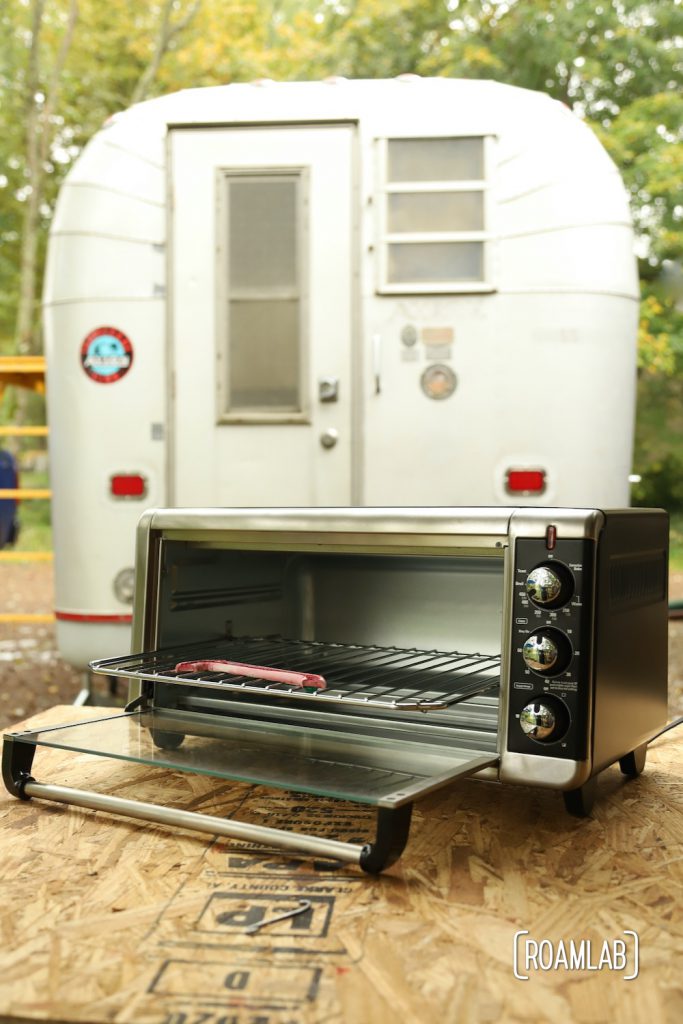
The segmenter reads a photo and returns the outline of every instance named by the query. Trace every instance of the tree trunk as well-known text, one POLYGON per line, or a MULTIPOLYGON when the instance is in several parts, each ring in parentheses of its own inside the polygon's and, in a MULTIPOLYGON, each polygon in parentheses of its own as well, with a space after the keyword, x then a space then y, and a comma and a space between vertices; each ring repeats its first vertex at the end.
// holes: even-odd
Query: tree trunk
POLYGON ((34 0, 32 10, 31 42, 28 59, 24 101, 26 132, 26 176, 29 192, 25 204, 22 224, 19 295, 15 340, 16 351, 21 354, 30 354, 34 347, 34 310, 36 287, 36 266, 41 186, 39 132, 39 114, 36 101, 40 77, 40 38, 44 14, 45 0, 34 0))
MULTIPOLYGON (((54 132, 52 121, 59 91, 60 80, 71 43, 78 11, 77 0, 71 0, 66 27, 46 86, 41 86, 41 61, 40 46, 46 0, 32 0, 31 39, 28 57, 24 103, 26 132, 25 137, 26 185, 28 190, 23 211, 20 258, 19 294, 15 330, 15 352, 25 356, 40 351, 41 345, 37 306, 38 260, 41 208, 44 200, 46 165, 54 132), (44 89, 44 98, 40 103, 36 96, 44 89)), ((28 417, 28 393, 19 388, 16 399, 15 425, 24 425, 28 417)))
POLYGON ((25 204, 22 228, 19 295, 15 335, 16 351, 21 354, 30 354, 40 349, 36 312, 37 262, 41 207, 44 200, 45 168, 54 132, 52 121, 57 101, 61 77, 69 50, 78 13, 77 0, 71 0, 67 23, 45 90, 45 99, 39 104, 37 95, 41 87, 40 41, 46 0, 33 0, 31 39, 28 62, 24 103, 26 123, 26 178, 29 191, 25 204))

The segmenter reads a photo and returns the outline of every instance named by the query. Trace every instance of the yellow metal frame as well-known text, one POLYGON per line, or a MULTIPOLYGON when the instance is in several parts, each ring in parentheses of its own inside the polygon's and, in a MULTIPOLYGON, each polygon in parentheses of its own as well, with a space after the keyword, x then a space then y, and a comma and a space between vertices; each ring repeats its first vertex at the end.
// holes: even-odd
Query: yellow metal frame
MULTIPOLYGON (((0 356, 0 400, 6 386, 12 385, 26 388, 45 395, 45 381, 46 361, 43 355, 32 355, 30 356, 0 356)), ((0 500, 7 499, 29 500, 51 499, 51 489, 27 489, 23 488, 9 489, 0 489, 0 500)), ((0 436, 48 436, 49 428, 44 425, 17 426, 6 425, 0 427, 0 436)))
POLYGON ((38 425, 24 426, 4 425, 0 427, 0 436, 31 437, 41 437, 48 436, 50 429, 46 426, 38 425))
MULTIPOLYGON (((0 400, 7 386, 13 386, 25 388, 41 395, 45 395, 45 376, 46 364, 45 357, 41 355, 29 356, 0 356, 0 400)), ((0 499, 37 500, 50 500, 52 493, 50 489, 33 488, 0 488, 0 499)), ((47 437, 50 429, 45 425, 0 425, 0 437, 47 437)), ((43 562, 52 561, 53 555, 51 551, 24 552, 4 549, 0 554, 0 562, 43 562)), ((0 624, 11 623, 50 623, 54 621, 54 613, 0 613, 0 624)))
POLYGON ((50 489, 35 489, 13 488, 0 489, 0 500, 5 499, 16 499, 20 500, 35 499, 47 499, 51 498, 52 493, 50 489))
POLYGON ((0 562, 18 562, 53 561, 53 551, 17 551, 10 549, 0 550, 0 562))
POLYGON ((0 356, 0 399, 5 388, 10 385, 27 388, 41 394, 45 395, 45 376, 46 364, 45 357, 41 355, 33 356, 0 356))
POLYGON ((0 613, 0 624, 4 624, 43 623, 48 624, 54 622, 55 618, 54 614, 48 613, 0 613))

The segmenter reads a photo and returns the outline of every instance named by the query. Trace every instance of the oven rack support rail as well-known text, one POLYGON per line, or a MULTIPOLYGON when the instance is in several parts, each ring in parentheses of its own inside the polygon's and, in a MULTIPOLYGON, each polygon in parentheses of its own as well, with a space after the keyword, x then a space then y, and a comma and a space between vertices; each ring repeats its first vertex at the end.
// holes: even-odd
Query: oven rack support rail
POLYGON ((2 775, 6 788, 12 796, 25 801, 34 798, 57 802, 167 826, 272 846, 293 852, 318 856, 356 865, 369 874, 378 874, 399 859, 407 843, 412 815, 412 802, 394 808, 378 807, 375 840, 361 845, 200 814, 129 799, 62 786, 40 783, 31 774, 36 745, 22 739, 20 733, 4 735, 2 759, 2 775))
POLYGON ((496 655, 401 648, 287 639, 279 637, 243 637, 197 642, 91 662, 90 668, 95 673, 138 680, 144 684, 160 683, 193 688, 307 701, 317 704, 340 704, 394 711, 427 711, 442 710, 467 698, 500 686, 500 657, 496 655), (217 672, 178 672, 175 665, 194 660, 217 660, 221 659, 291 671, 321 674, 327 681, 327 687, 313 692, 279 682, 269 682, 217 672))

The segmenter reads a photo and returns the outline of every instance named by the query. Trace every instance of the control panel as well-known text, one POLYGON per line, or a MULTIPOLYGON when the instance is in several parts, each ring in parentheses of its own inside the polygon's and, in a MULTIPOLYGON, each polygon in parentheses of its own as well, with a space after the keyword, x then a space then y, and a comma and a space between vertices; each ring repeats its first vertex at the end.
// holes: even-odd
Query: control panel
POLYGON ((595 548, 593 542, 579 539, 565 539, 552 533, 552 539, 517 539, 515 555, 510 690, 507 746, 509 751, 581 760, 587 756, 591 663, 591 599, 595 548))

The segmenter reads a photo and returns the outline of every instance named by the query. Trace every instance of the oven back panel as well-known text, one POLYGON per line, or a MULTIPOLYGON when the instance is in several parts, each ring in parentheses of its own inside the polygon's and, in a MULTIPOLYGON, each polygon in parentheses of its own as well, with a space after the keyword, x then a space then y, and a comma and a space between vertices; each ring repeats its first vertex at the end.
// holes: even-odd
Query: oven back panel
POLYGON ((213 549, 182 541, 164 541, 158 607, 157 646, 205 638, 279 635, 297 640, 388 646, 499 655, 501 650, 504 562, 502 551, 493 556, 457 556, 304 553, 213 549))

